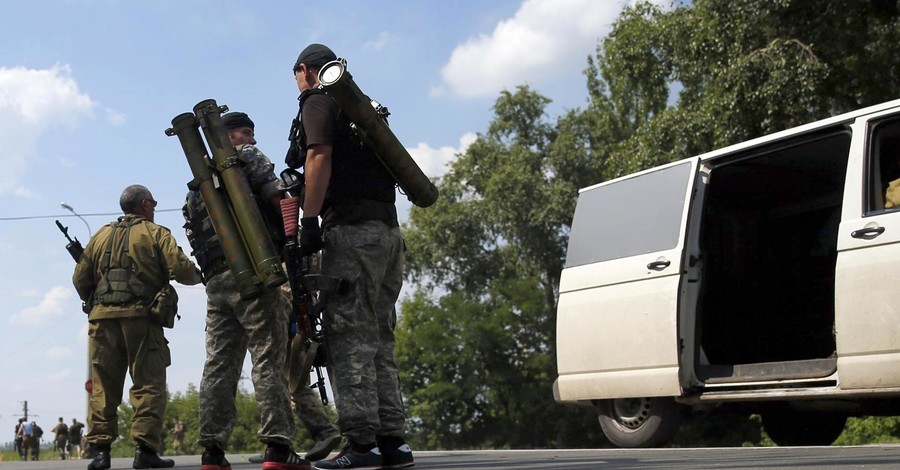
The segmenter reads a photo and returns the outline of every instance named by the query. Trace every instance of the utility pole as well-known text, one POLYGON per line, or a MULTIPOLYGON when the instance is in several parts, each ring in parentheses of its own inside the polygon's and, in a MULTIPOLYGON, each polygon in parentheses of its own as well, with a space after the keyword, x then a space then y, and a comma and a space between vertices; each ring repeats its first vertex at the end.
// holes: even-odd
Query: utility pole
MULTIPOLYGON (((28 406, 28 402, 27 400, 23 402, 23 415, 15 415, 18 416, 23 416, 26 422, 29 418, 28 406)), ((40 415, 38 415, 32 415, 32 417, 36 417, 40 415)))

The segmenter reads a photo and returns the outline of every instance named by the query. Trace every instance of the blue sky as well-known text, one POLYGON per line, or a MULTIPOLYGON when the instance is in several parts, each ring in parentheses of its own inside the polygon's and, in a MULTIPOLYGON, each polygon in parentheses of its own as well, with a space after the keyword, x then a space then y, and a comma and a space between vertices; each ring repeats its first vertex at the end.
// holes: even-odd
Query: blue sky
MULTIPOLYGON (((156 0, 147 3, 118 0, 3 1, 3 27, 0 31, 0 139, 6 143, 0 155, 0 375, 0 428, 10 431, 0 442, 11 440, 13 427, 27 399, 30 416, 49 429, 59 416, 85 421, 86 322, 70 279, 75 264, 64 249, 65 242, 52 221, 57 218, 82 241, 118 214, 118 198, 125 185, 139 183, 149 187, 158 201, 156 222, 171 228, 182 246, 187 247, 180 210, 191 173, 176 138, 163 135, 172 118, 210 97, 255 120, 258 146, 281 170, 298 93, 291 69, 299 51, 311 42, 325 43, 346 60, 359 88, 391 110, 391 127, 429 177, 440 177, 451 160, 487 127, 492 117, 491 108, 500 91, 526 83, 552 100, 549 118, 586 104, 584 71, 586 60, 626 2, 617 0, 367 1, 333 0, 329 2, 270 1, 264 2, 156 0), (59 206, 63 201, 84 217, 84 222, 59 206)), ((199 385, 205 353, 203 345, 205 297, 202 287, 178 286, 182 319, 168 334, 173 360, 168 372, 170 391, 184 391, 189 383, 199 385)), ((405 219, 409 204, 400 205, 405 219)))

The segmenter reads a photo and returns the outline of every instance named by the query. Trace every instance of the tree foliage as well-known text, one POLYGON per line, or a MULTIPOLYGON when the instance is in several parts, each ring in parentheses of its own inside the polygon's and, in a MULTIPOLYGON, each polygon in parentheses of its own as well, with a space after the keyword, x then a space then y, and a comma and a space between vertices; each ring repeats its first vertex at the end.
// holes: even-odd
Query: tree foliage
MULTIPOLYGON (((549 100, 525 86, 501 93, 494 106, 494 119, 437 184, 442 195, 431 209, 413 208, 406 228, 408 279, 416 283, 417 291, 403 302, 396 342, 402 385, 409 402, 413 440, 422 448, 538 447, 601 444, 594 415, 582 409, 562 407, 553 402, 551 392, 556 373, 555 306, 568 235, 578 189, 605 180, 895 97, 900 83, 900 25, 895 0, 837 0, 823 3, 798 0, 698 0, 666 9, 642 2, 626 8, 588 61, 585 71, 588 105, 551 121, 544 113, 549 100)), ((743 419, 745 425, 727 441, 753 445, 761 443, 758 420, 743 419)), ((707 436, 725 435, 698 423, 678 445, 702 444, 707 436)))

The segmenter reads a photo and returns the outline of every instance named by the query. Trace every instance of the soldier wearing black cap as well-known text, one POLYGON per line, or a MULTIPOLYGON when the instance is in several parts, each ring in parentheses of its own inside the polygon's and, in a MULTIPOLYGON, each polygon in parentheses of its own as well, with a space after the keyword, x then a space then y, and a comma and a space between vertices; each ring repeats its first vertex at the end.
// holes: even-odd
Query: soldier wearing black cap
POLYGON ((350 294, 327 296, 324 321, 340 428, 348 443, 334 459, 316 462, 317 469, 356 468, 404 468, 414 466, 413 455, 404 438, 405 415, 400 396, 397 365, 394 356, 395 303, 402 285, 403 245, 395 207, 395 181, 368 147, 362 145, 336 102, 319 88, 318 70, 337 57, 327 46, 312 43, 301 52, 293 68, 300 92, 300 154, 297 160, 285 162, 292 167, 304 166, 305 185, 300 237, 301 252, 308 254, 323 250, 321 274, 349 280, 353 286, 350 294))
MULTIPOLYGON (((201 463, 203 470, 228 470, 232 467, 223 455, 236 422, 235 396, 246 351, 251 350, 252 378, 261 421, 258 437, 267 446, 263 467, 290 470, 309 470, 309 463, 293 452, 291 438, 294 432, 287 383, 283 373, 286 360, 287 327, 291 304, 278 288, 263 288, 260 296, 250 300, 241 297, 204 203, 198 190, 188 192, 183 210, 186 234, 202 272, 207 295, 206 340, 207 355, 200 386, 200 436, 197 443, 204 447, 201 463)), ((255 145, 254 124, 245 113, 233 112, 222 115, 222 119, 232 143, 236 148, 238 164, 245 176, 262 214, 280 214, 281 189, 272 163, 255 145)), ((283 233, 280 218, 271 233, 283 233)))

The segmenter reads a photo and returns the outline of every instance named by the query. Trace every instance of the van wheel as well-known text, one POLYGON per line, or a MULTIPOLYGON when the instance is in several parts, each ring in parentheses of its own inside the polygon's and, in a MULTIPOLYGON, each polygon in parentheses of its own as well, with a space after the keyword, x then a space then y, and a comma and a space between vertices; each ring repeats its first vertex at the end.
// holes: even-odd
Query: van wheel
POLYGON ((780 446, 829 446, 840 436, 844 429, 848 416, 831 413, 821 413, 796 411, 785 407, 780 407, 777 409, 761 413, 763 428, 773 442, 780 446))
POLYGON ((599 420, 603 433, 616 446, 628 448, 642 447, 647 448, 660 446, 668 442, 676 433, 684 416, 684 408, 669 397, 656 397, 652 398, 636 398, 605 400, 598 404, 599 420))

